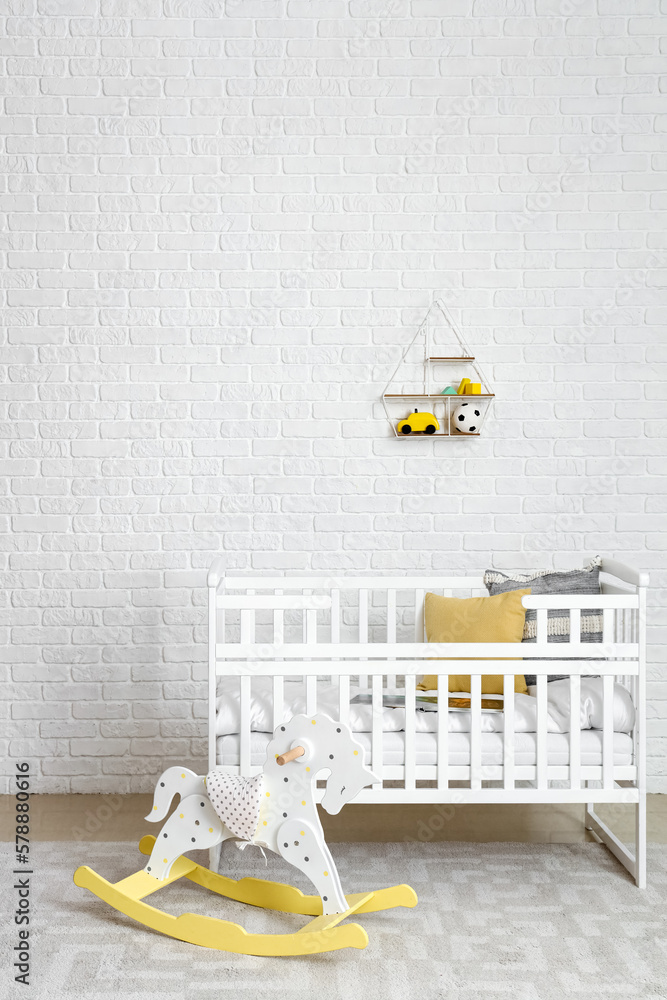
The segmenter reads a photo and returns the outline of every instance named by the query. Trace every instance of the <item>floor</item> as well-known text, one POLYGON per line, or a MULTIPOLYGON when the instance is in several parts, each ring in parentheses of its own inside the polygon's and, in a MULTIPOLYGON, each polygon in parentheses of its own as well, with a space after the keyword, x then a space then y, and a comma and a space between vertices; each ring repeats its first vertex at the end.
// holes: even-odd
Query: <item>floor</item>
MULTIPOLYGON (((595 838, 583 827, 583 806, 551 805, 464 805, 441 807, 426 805, 397 806, 349 804, 336 817, 320 811, 326 838, 332 843, 461 841, 466 842, 572 843, 595 842, 595 838)), ((154 827, 143 819, 150 811, 152 795, 34 795, 31 799, 31 839, 38 841, 138 841, 145 833, 154 833, 154 827)), ((648 842, 667 844, 667 795, 648 795, 648 842)), ((634 841, 634 810, 633 806, 599 806, 597 812, 623 841, 634 841)), ((0 840, 11 840, 14 836, 9 796, 0 813, 0 840)))
MULTIPOLYGON (((160 935, 124 916, 71 881, 74 868, 85 863, 113 882, 142 867, 146 860, 127 842, 34 843, 32 853, 31 986, 2 990, 3 1000, 153 1000, 220 1000, 298 1000, 364 998, 402 1000, 666 1000, 667 964, 664 930, 667 919, 667 853, 660 845, 649 848, 649 887, 642 892, 606 848, 596 843, 543 844, 434 842, 430 843, 339 843, 332 852, 346 891, 356 892, 404 882, 411 884, 420 898, 416 908, 365 914, 355 919, 368 933, 368 947, 293 958, 261 958, 198 947, 160 935)), ((190 912, 237 923, 258 933, 297 932, 309 919, 241 905, 182 879, 150 896, 151 904, 171 914, 190 912)), ((289 882, 309 891, 300 873, 272 854, 267 867, 257 850, 238 851, 229 843, 223 851, 223 869, 234 878, 251 876, 289 882)), ((223 923, 215 928, 223 950, 227 932, 223 923)))
MULTIPOLYGON (((582 806, 388 806, 348 805, 337 817, 321 814, 346 893, 406 882, 412 885, 420 899, 417 908, 366 914, 357 919, 369 936, 368 948, 288 959, 263 959, 224 951, 225 924, 215 925, 221 950, 204 949, 160 935, 122 915, 71 881, 75 868, 86 864, 113 883, 145 866, 136 841, 156 828, 143 819, 152 804, 152 795, 34 795, 31 800, 31 985, 31 1000, 175 1000, 224 996, 310 1000, 314 997, 382 996, 386 1000, 557 1000, 565 997, 610 1000, 667 1000, 667 964, 664 929, 667 918, 667 804, 667 795, 648 798, 649 887, 641 892, 611 853, 584 829, 582 806)), ((182 879, 152 895, 151 904, 171 914, 191 912, 239 924, 258 933, 297 932, 308 919, 241 905, 182 879)), ((238 851, 229 843, 222 848, 221 871, 235 879, 247 875, 295 885, 307 892, 313 891, 300 873, 270 852, 266 863, 256 850, 238 851)), ((598 809, 623 840, 634 840, 633 806, 598 809)), ((1 813, 0 839, 14 839, 12 799, 5 797, 1 813)), ((10 983, 9 1000, 26 995, 25 990, 10 983)), ((192 859, 207 865, 207 854, 193 851, 192 859)))

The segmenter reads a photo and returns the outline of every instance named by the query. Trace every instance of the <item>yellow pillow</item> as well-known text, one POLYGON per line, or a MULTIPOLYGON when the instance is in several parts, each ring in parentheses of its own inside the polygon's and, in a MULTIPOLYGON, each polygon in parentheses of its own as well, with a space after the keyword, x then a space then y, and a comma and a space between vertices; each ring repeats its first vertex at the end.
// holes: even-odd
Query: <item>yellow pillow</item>
MULTIPOLYGON (((465 599, 443 597, 427 592, 425 599, 425 628, 428 642, 472 642, 485 643, 522 641, 526 611, 521 602, 523 597, 532 593, 530 588, 491 596, 465 599)), ((482 680, 482 694, 503 694, 503 675, 483 675, 482 680)), ((470 675, 450 675, 448 689, 455 692, 471 691, 470 675)), ((435 690, 437 686, 437 676, 425 675, 418 686, 418 690, 435 690)), ((528 693, 524 675, 515 675, 515 692, 528 693)), ((470 707, 469 699, 455 699, 449 701, 450 707, 470 707)), ((502 702, 483 700, 481 705, 488 708, 502 708, 502 702)))

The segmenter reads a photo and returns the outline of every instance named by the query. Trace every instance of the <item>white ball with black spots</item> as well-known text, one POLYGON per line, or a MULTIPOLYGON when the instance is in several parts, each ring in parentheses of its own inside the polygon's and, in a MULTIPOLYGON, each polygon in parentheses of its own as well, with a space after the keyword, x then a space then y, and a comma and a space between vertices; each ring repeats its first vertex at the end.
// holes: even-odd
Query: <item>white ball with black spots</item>
POLYGON ((455 433, 473 434, 479 432, 481 417, 481 410, 479 404, 472 402, 462 402, 454 411, 452 415, 452 428, 455 433))

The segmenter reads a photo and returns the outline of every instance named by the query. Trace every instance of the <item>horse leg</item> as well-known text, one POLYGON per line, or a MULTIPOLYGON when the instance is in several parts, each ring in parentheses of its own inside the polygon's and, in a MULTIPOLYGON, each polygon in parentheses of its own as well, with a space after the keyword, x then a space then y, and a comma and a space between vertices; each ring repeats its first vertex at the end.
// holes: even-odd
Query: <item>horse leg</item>
POLYGON ((190 850, 211 848, 234 835, 221 822, 208 798, 205 794, 195 794, 183 799, 159 832, 145 870, 157 879, 163 880, 168 877, 174 861, 182 854, 190 850))
POLYGON ((344 912, 348 906, 335 865, 322 835, 305 819, 288 819, 280 827, 277 834, 277 851, 286 860, 304 873, 314 885, 322 899, 323 914, 334 914, 344 912))

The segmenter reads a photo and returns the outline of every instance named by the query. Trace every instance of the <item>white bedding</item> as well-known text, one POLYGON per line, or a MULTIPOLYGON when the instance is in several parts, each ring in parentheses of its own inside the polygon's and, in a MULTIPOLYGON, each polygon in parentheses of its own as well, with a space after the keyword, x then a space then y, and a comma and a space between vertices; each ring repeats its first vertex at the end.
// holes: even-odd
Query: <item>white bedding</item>
MULTIPOLYGON (((582 766, 600 766, 602 762, 602 733, 595 730, 582 731, 580 739, 581 752, 580 761, 582 766)), ((403 765, 405 761, 405 734, 400 731, 383 734, 383 765, 388 766, 403 765)), ((503 737, 501 733, 484 733, 481 738, 481 761, 483 766, 503 765, 503 737)), ((418 733, 415 738, 415 765, 435 765, 437 761, 437 736, 433 733, 418 733)), ((569 736, 550 732, 547 737, 547 759, 550 766, 566 766, 569 762, 569 736)), ((451 733, 449 740, 449 766, 470 766, 470 737, 468 733, 451 733)), ((536 736, 532 733, 517 733, 515 737, 515 765, 520 766, 534 766, 536 762, 536 736)), ((219 766, 239 766, 239 735, 220 736, 216 742, 217 762, 219 766)), ((614 766, 627 766, 632 764, 632 737, 618 731, 614 736, 614 766)), ((267 747, 271 737, 269 733, 252 733, 250 739, 250 765, 261 768, 266 759, 267 747)), ((357 738, 364 748, 366 766, 370 766, 370 735, 361 733, 357 738)))
MULTIPOLYGON (((218 679, 216 733, 219 737, 240 733, 240 681, 238 677, 222 677, 218 679)), ((255 733, 273 733, 272 677, 252 678, 250 713, 251 731, 255 733)), ((603 716, 602 677, 581 677, 580 730, 601 730, 603 716)), ((548 732, 555 734, 569 733, 569 678, 547 684, 548 732)), ((630 733, 634 727, 635 713, 630 693, 622 685, 614 684, 613 727, 616 733, 630 733)), ((537 700, 533 695, 515 694, 515 733, 535 733, 537 700)), ((299 679, 284 681, 284 707, 281 722, 306 711, 305 684, 299 679)), ((339 717, 338 686, 318 682, 317 709, 335 718, 339 717)), ((370 705, 350 704, 349 724, 355 733, 371 733, 372 709, 370 705)), ((383 733, 397 733, 405 730, 405 708, 384 707, 382 717, 383 733)), ((415 730, 419 734, 434 733, 437 729, 437 712, 416 710, 415 730)), ((448 728, 451 733, 470 733, 470 712, 448 712, 448 728)), ((504 715, 500 713, 482 713, 482 733, 502 733, 504 726, 504 715)), ((360 690, 351 688, 351 698, 360 690)))

